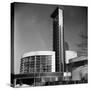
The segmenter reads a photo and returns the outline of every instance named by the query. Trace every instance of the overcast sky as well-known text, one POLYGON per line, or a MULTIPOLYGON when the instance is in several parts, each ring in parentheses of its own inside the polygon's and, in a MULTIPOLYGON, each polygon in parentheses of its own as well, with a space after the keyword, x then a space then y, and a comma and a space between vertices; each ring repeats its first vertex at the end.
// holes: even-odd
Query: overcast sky
MULTIPOLYGON (((52 50, 52 35, 53 27, 52 20, 50 16, 56 8, 58 6, 52 5, 46 5, 28 4, 22 4, 19 3, 15 4, 15 16, 14 20, 15 24, 14 23, 15 39, 15 73, 19 73, 20 62, 21 56, 22 55, 25 53, 32 51, 33 51, 52 50)), ((78 49, 76 45, 77 44, 79 44, 81 42, 80 33, 82 33, 86 34, 87 32, 87 9, 83 7, 64 6, 63 6, 64 10, 64 36, 65 40, 69 45, 69 49, 75 51, 79 50, 78 49)))

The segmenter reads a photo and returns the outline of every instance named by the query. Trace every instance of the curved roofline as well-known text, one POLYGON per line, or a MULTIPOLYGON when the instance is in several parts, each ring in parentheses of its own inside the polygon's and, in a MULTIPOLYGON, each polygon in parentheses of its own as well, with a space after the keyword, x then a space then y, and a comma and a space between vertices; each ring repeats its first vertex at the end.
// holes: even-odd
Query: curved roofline
POLYGON ((51 55, 56 53, 53 51, 33 51, 23 54, 21 58, 32 56, 39 55, 51 55))

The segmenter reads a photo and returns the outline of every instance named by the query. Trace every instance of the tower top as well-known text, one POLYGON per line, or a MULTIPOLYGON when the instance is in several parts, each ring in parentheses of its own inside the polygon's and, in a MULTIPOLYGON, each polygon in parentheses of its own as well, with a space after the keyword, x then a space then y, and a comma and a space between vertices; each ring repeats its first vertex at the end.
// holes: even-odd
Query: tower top
POLYGON ((51 18, 54 18, 58 15, 59 9, 62 10, 64 10, 59 7, 57 7, 51 15, 51 18))
POLYGON ((59 7, 57 7, 51 15, 51 18, 55 18, 58 14, 58 11, 59 7))

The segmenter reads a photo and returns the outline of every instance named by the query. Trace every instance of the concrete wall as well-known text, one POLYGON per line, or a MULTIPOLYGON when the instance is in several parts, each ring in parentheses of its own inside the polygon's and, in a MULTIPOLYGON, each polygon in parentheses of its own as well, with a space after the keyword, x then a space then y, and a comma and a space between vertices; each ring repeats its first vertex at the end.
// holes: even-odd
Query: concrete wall
POLYGON ((81 80, 83 78, 87 78, 85 77, 88 72, 88 68, 87 70, 88 66, 86 65, 82 66, 76 68, 72 70, 72 80, 81 80))

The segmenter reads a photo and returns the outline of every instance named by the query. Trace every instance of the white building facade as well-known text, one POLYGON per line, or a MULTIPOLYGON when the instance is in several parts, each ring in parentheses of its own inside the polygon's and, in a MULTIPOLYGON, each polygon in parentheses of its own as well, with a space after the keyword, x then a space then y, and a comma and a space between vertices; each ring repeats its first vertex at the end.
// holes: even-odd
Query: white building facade
POLYGON ((88 57, 86 56, 79 56, 81 57, 77 57, 70 60, 71 67, 72 71, 71 69, 72 73, 72 80, 81 80, 85 81, 86 80, 87 82, 88 78, 88 57))
POLYGON ((65 52, 65 60, 66 64, 68 64, 70 59, 76 58, 77 56, 77 52, 68 50, 66 51, 65 52))

